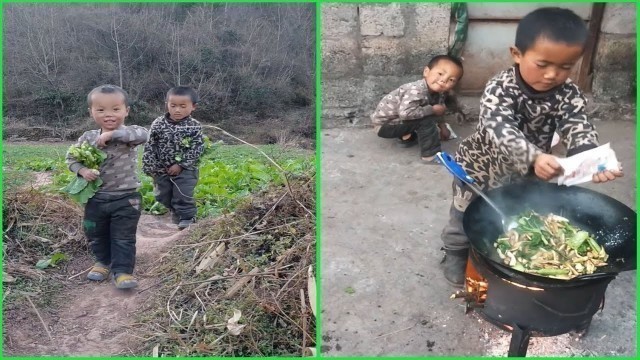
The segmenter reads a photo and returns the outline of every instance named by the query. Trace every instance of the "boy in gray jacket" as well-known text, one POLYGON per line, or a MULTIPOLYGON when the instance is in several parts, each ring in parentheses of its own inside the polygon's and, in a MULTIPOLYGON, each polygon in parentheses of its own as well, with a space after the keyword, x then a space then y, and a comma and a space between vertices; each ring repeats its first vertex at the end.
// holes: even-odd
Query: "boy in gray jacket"
POLYGON ((87 99, 91 116, 101 128, 85 132, 77 141, 77 146, 86 141, 91 145, 96 146, 107 154, 106 160, 101 164, 98 175, 67 153, 66 161, 70 170, 88 181, 92 181, 100 177, 104 182, 93 197, 89 199, 85 207, 83 227, 96 261, 87 276, 88 280, 101 281, 107 279, 111 270, 117 288, 132 288, 137 286, 137 281, 133 276, 136 251, 135 247, 137 226, 140 216, 141 194, 137 191, 140 185, 137 173, 137 146, 146 142, 149 134, 145 128, 137 126, 125 126, 124 121, 129 112, 128 95, 122 88, 112 85, 102 85, 92 90, 88 95, 87 99))

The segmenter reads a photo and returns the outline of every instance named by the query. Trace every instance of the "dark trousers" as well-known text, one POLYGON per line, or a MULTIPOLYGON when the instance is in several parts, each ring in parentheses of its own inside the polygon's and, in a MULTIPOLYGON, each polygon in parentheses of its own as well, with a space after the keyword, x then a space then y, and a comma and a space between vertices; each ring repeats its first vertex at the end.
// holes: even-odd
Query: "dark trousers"
POLYGON ((455 179, 452 184, 453 196, 453 200, 449 211, 450 216, 448 224, 443 229, 441 236, 445 249, 456 250, 469 248, 469 240, 464 231, 463 226, 463 218, 464 212, 468 206, 478 195, 470 189, 459 180, 455 179))
POLYGON ((111 265, 112 272, 132 274, 135 266, 136 245, 136 230, 141 213, 140 209, 141 195, 137 192, 121 195, 113 195, 97 194, 89 200, 85 207, 83 227, 96 260, 106 265, 111 265))
POLYGON ((179 175, 175 176, 170 176, 165 174, 154 177, 154 183, 155 187, 154 192, 156 200, 162 204, 170 210, 182 220, 195 218, 197 211, 196 202, 194 198, 194 190, 198 181, 198 170, 191 170, 183 169, 179 175))
POLYGON ((428 117, 417 120, 408 120, 400 124, 386 125, 382 125, 378 132, 378 136, 384 138, 399 138, 414 131, 416 132, 422 157, 431 157, 441 150, 440 134, 436 119, 433 117, 428 117))

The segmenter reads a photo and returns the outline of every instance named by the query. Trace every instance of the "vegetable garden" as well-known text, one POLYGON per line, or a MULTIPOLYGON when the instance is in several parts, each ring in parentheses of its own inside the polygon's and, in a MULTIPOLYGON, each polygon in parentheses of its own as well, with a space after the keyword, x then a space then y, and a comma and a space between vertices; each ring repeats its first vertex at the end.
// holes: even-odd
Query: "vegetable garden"
MULTIPOLYGON (((246 356, 301 355, 315 344, 315 299, 313 273, 315 261, 315 158, 310 151, 273 145, 259 146, 259 150, 247 145, 226 145, 220 141, 209 144, 200 166, 199 182, 195 192, 198 205, 198 222, 192 230, 163 253, 159 262, 145 266, 145 275, 154 278, 152 286, 137 291, 149 293, 150 305, 139 311, 128 330, 147 340, 139 342, 134 349, 137 355, 219 355, 246 356), (229 322, 239 314, 233 332, 229 322), (274 165, 267 156, 279 165, 274 165)), ((71 144, 4 144, 3 271, 5 300, 4 315, 9 320, 19 319, 19 313, 38 313, 32 326, 50 329, 44 319, 65 301, 65 292, 77 286, 90 286, 81 274, 88 261, 89 251, 81 229, 82 207, 61 190, 75 181, 75 175, 67 170, 63 157, 71 144)), ((150 178, 141 174, 144 214, 162 215, 166 210, 153 199, 153 186, 150 178)), ((5 326, 5 340, 9 331, 5 326)))

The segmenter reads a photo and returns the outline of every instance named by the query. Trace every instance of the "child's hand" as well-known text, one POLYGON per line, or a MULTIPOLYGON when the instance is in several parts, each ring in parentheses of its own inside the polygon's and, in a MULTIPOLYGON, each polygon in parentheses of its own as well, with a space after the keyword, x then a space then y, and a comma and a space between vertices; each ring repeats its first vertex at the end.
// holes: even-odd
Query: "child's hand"
POLYGON ((619 170, 604 170, 606 171, 599 172, 593 175, 592 180, 595 183, 607 182, 608 181, 614 180, 618 177, 622 177, 623 175, 622 167, 620 163, 619 164, 619 170))
POLYGON ((446 110, 446 108, 445 106, 440 104, 435 104, 437 105, 433 105, 432 107, 434 114, 439 116, 444 114, 446 110))
POLYGON ((563 169, 557 161, 555 156, 547 154, 541 154, 536 157, 534 164, 534 169, 536 176, 543 180, 547 181, 561 174, 563 169))
POLYGON ((93 170, 85 167, 79 170, 78 173, 81 176, 86 180, 88 181, 92 181, 96 180, 99 176, 99 173, 97 173, 93 170))
POLYGON ((106 143, 111 140, 113 135, 113 131, 108 131, 101 134, 100 134, 96 141, 96 145, 98 148, 102 148, 106 147, 106 143))
POLYGON ((175 164, 173 165, 167 169, 167 171, 168 175, 172 176, 176 176, 180 174, 182 170, 182 168, 179 164, 175 164))
POLYGON ((440 136, 441 141, 442 140, 449 140, 450 136, 451 138, 451 133, 447 127, 446 124, 442 123, 443 124, 438 124, 440 136))

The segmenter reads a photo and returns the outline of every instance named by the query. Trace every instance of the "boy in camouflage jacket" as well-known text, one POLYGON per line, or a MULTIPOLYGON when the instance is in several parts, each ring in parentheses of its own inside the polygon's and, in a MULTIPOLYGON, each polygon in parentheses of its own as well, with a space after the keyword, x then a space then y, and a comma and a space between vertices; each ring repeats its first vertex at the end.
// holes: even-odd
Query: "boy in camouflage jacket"
POLYGON ((436 163, 435 154, 440 151, 440 139, 449 139, 450 133, 441 116, 446 111, 445 101, 448 101, 448 93, 457 83, 463 74, 463 68, 461 62, 456 58, 446 55, 438 55, 431 59, 423 72, 423 79, 410 83, 401 86, 384 97, 380 102, 371 117, 375 130, 379 137, 397 139, 399 146, 408 147, 419 143, 422 160, 428 164, 436 163))
POLYGON ((196 92, 192 88, 180 86, 170 89, 166 96, 167 113, 155 119, 151 125, 149 142, 145 145, 143 156, 143 171, 153 178, 155 187, 154 191, 157 201, 161 203, 171 211, 173 221, 182 229, 186 228, 195 221, 197 210, 193 194, 198 181, 198 164, 204 149, 204 141, 201 124, 190 115, 195 109, 198 99, 196 92))
MULTIPOLYGON (((484 191, 534 175, 542 180, 547 181, 561 174, 562 170, 555 157, 549 154, 555 129, 560 131, 568 157, 598 146, 598 136, 593 125, 588 120, 585 112, 586 100, 579 88, 568 78, 571 71, 582 55, 588 33, 583 20, 570 10, 557 8, 540 8, 528 14, 520 21, 516 33, 515 46, 510 49, 515 65, 492 78, 486 85, 481 101, 480 119, 475 132, 462 141, 456 153, 456 160, 484 191)), ((453 200, 450 210, 450 221, 443 230, 441 238, 444 244, 445 257, 442 263, 445 278, 453 285, 463 285, 469 242, 463 230, 462 221, 464 211, 476 195, 457 180, 453 181, 453 200)), ((593 182, 609 181, 623 175, 621 171, 604 171, 593 176, 593 182)))

